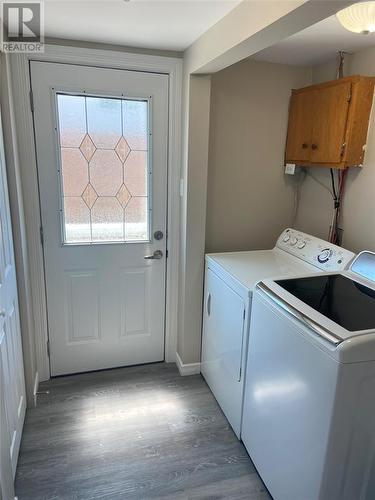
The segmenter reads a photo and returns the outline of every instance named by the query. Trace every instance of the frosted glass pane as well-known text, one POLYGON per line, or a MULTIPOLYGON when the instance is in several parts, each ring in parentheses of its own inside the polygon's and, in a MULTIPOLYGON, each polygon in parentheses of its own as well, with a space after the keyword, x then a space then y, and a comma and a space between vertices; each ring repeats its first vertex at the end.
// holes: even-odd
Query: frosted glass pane
POLYGON ((99 196, 115 196, 121 185, 123 180, 122 164, 114 150, 97 150, 90 161, 90 177, 91 183, 99 196))
POLYGON ((82 198, 88 207, 90 209, 91 209, 98 197, 98 196, 91 184, 88 184, 85 190, 82 195, 82 198))
POLYGON ((92 231, 92 237, 93 241, 120 241, 124 240, 124 216, 122 207, 116 198, 112 197, 99 197, 96 201, 91 211, 92 231))
POLYGON ((90 161, 92 157, 95 152, 96 148, 89 135, 87 134, 86 134, 80 146, 80 150, 87 161, 90 161))
POLYGON ((128 189, 127 188, 123 183, 117 194, 116 193, 116 197, 124 209, 132 197, 131 196, 128 189))
POLYGON ((125 236, 126 240, 143 240, 147 239, 147 228, 148 224, 147 209, 147 197, 140 197, 134 198, 134 197, 129 201, 125 211, 125 236))
POLYGON ((64 197, 64 214, 65 236, 67 242, 74 243, 91 242, 90 212, 87 206, 81 197, 64 197))
POLYGON ((123 100, 123 134, 131 149, 136 150, 147 150, 148 138, 147 130, 148 126, 148 103, 145 101, 123 100))
POLYGON ((124 181, 128 189, 132 196, 146 196, 147 192, 147 151, 131 151, 124 165, 124 181))
POLYGON ((61 188, 64 228, 64 243, 92 243, 138 241, 148 241, 150 232, 149 224, 148 149, 148 102, 117 98, 103 98, 99 97, 58 95, 58 115, 60 136, 61 188))
POLYGON ((78 148, 62 148, 61 153, 63 188, 64 196, 81 196, 88 183, 88 167, 87 162, 78 148))
POLYGON ((110 99, 91 97, 86 98, 87 110, 87 114, 88 132, 96 147, 99 148, 113 149, 120 139, 122 134, 121 113, 121 99, 110 99))
POLYGON ((130 148, 127 142, 124 138, 125 137, 121 137, 121 138, 117 144, 115 150, 121 162, 125 161, 130 152, 130 148))
POLYGON ((58 104, 60 140, 60 145, 64 147, 79 147, 84 137, 86 129, 85 97, 65 95, 60 94, 57 96, 58 104))

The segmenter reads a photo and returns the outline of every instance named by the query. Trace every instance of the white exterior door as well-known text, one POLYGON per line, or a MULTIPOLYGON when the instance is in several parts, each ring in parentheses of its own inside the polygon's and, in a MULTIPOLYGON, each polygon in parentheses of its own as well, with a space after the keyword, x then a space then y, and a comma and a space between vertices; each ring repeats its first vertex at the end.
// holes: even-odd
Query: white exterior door
POLYGON ((38 62, 31 62, 31 75, 44 248, 50 349, 51 375, 59 375, 164 360, 164 348, 167 182, 168 90, 168 75, 38 62))
POLYGON ((0 400, 0 446, 1 450, 0 467, 0 474, 4 487, 9 483, 9 467, 15 475, 21 437, 26 407, 23 361, 20 328, 16 276, 7 185, 1 119, 0 122, 0 389, 1 395, 0 400), (2 408, 5 407, 5 414, 2 408))

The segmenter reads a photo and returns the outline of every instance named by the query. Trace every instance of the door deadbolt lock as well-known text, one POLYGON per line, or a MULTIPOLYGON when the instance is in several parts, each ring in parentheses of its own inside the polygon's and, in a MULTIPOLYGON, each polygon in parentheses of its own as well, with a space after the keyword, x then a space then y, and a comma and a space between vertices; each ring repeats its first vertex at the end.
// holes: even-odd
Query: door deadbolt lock
POLYGON ((157 240, 162 240, 164 236, 163 232, 159 230, 154 232, 154 238, 157 240))

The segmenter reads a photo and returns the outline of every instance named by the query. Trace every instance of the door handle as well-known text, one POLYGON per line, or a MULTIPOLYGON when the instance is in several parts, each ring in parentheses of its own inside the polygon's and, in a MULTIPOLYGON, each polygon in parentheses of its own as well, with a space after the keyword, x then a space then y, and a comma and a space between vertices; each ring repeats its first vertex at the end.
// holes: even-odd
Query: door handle
POLYGON ((152 260, 156 259, 157 260, 162 259, 163 255, 163 252, 160 250, 156 250, 152 253, 154 254, 144 256, 144 259, 148 260, 152 260))
POLYGON ((210 316, 211 312, 211 295, 212 294, 208 293, 206 307, 208 316, 210 316))

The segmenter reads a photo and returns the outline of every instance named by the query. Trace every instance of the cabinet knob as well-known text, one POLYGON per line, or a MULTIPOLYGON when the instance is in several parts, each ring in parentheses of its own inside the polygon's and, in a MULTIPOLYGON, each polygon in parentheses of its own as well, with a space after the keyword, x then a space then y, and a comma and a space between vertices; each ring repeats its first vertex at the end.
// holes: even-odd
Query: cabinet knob
POLYGON ((303 143, 302 145, 302 149, 307 149, 308 148, 308 144, 307 143, 303 143))
POLYGON ((312 144, 311 147, 313 150, 317 150, 318 148, 319 147, 315 144, 312 144))

